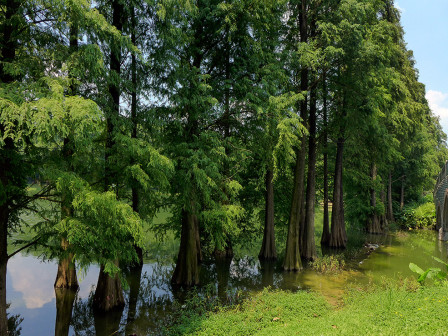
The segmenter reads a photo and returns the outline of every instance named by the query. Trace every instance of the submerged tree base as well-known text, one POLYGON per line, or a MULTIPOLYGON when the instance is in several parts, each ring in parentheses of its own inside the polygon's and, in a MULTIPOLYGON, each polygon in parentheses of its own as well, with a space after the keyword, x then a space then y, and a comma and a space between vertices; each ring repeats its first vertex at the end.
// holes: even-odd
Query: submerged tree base
POLYGON ((117 273, 114 277, 112 277, 104 271, 104 265, 101 265, 100 272, 96 289, 93 299, 93 307, 95 311, 102 312, 107 312, 118 309, 121 309, 125 304, 121 282, 117 273))

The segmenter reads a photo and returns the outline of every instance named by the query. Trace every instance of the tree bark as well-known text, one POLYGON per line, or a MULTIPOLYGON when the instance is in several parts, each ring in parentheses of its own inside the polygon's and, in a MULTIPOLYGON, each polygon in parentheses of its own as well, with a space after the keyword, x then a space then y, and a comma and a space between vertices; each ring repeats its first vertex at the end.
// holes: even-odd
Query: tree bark
POLYGON ((346 248, 347 238, 345 227, 344 209, 343 196, 343 156, 344 142, 343 133, 341 130, 340 135, 337 144, 337 149, 335 167, 334 181, 333 204, 331 222, 331 236, 329 246, 336 248, 346 248))
MULTIPOLYGON (((380 225, 382 232, 385 232, 388 228, 388 222, 386 218, 386 214, 384 212, 380 217, 380 225)), ((386 194, 384 190, 382 190, 380 195, 381 197, 381 201, 384 205, 385 204, 386 198, 386 194)))
MULTIPOLYGON (((58 264, 58 268, 57 275, 54 285, 55 289, 58 288, 69 288, 74 290, 79 287, 77 277, 76 270, 75 266, 73 262, 73 253, 69 253, 66 257, 60 259, 58 264)), ((62 237, 61 240, 61 246, 64 252, 69 248, 69 243, 66 238, 62 237)))
POLYGON ((323 132, 324 150, 323 148, 324 156, 323 169, 324 199, 323 212, 324 210, 323 219, 323 230, 321 240, 321 246, 328 246, 330 239, 329 213, 328 190, 328 152, 327 154, 328 148, 327 116, 327 99, 326 95, 327 91, 326 84, 326 79, 324 75, 323 82, 323 116, 324 128, 323 132))
MULTIPOLYGON (((121 52, 120 42, 112 38, 110 45, 110 76, 108 85, 108 89, 111 100, 110 110, 106 115, 106 138, 105 161, 105 190, 107 191, 112 185, 117 183, 115 175, 112 168, 112 162, 110 162, 110 155, 113 151, 115 126, 119 116, 120 93, 121 52)), ((124 304, 123 292, 120 280, 117 274, 113 277, 104 272, 104 265, 101 265, 97 286, 94 296, 93 305, 96 310, 100 312, 105 312, 122 308, 124 304)), ((118 0, 113 0, 111 5, 112 11, 112 24, 117 30, 121 31, 123 27, 122 17, 123 11, 123 4, 118 0)), ((118 259, 114 262, 118 265, 118 259)))
POLYGON ((369 233, 378 234, 382 233, 381 225, 380 220, 378 217, 376 209, 376 193, 374 185, 377 177, 377 171, 376 164, 372 164, 371 170, 371 174, 372 186, 370 190, 370 197, 371 213, 367 223, 367 232, 369 233))
POLYGON ((316 155, 316 103, 317 105, 316 89, 312 87, 310 95, 309 129, 308 154, 308 171, 306 192, 305 213, 305 220, 303 223, 304 230, 303 231, 301 251, 302 258, 309 261, 314 260, 316 256, 315 236, 314 238, 315 228, 314 218, 315 210, 315 177, 316 155))
POLYGON ((0 335, 7 335, 7 325, 6 302, 6 286, 7 264, 8 260, 7 247, 7 241, 8 225, 9 215, 8 206, 2 205, 0 208, 0 335))
MULTIPOLYGON (((125 303, 123 293, 121 282, 117 273, 114 277, 112 277, 104 271, 104 265, 101 265, 97 284, 95 293, 93 299, 93 305, 94 309, 98 312, 107 312, 124 307, 125 303)), ((114 262, 118 267, 118 260, 114 262)))
MULTIPOLYGON (((216 247, 215 248, 213 252, 213 256, 217 259, 232 259, 234 255, 232 244, 230 239, 227 239, 225 248, 223 250, 216 247)), ((202 261, 202 252, 200 255, 200 261, 202 261)), ((196 240, 199 241, 199 240, 200 239, 196 240)))
POLYGON ((388 179, 387 202, 387 213, 386 217, 389 222, 395 222, 393 211, 392 196, 392 174, 393 173, 389 172, 388 179))
POLYGON ((201 258, 200 243, 198 240, 199 235, 198 224, 196 214, 184 209, 182 212, 182 226, 180 247, 176 265, 171 282, 173 285, 184 286, 193 286, 199 284, 199 262, 201 258))
POLYGON ((302 147, 297 153, 296 163, 294 175, 294 186, 289 222, 285 256, 283 267, 285 271, 298 271, 302 269, 302 265, 300 253, 299 239, 300 231, 301 208, 303 195, 304 182, 305 154, 306 149, 305 142, 305 137, 302 137, 302 147))
POLYGON ((402 177, 401 181, 401 185, 400 200, 400 211, 402 211, 404 206, 405 192, 405 177, 402 177))
MULTIPOLYGON (((114 178, 114 173, 112 168, 112 164, 109 159, 115 143, 114 138, 115 124, 118 120, 119 116, 120 96, 121 92, 120 87, 121 59, 121 49, 120 42, 112 38, 110 45, 110 70, 108 88, 109 94, 111 99, 110 110, 106 115, 106 140, 105 163, 105 190, 107 191, 111 186, 117 182, 114 178)), ((112 25, 121 32, 123 26, 123 22, 122 14, 124 10, 121 1, 117 0, 112 0, 112 25)))
MULTIPOLYGON (((133 52, 131 55, 131 80, 132 84, 131 97, 131 115, 132 127, 131 138, 136 139, 137 137, 138 122, 137 113, 137 103, 138 105, 137 96, 137 62, 135 53, 133 52)), ((135 10, 134 6, 131 6, 131 41, 133 45, 136 45, 136 21, 135 10)), ((132 207, 135 213, 139 213, 139 198, 138 189, 135 185, 131 187, 132 199, 132 207)), ((143 266, 143 251, 141 247, 135 245, 134 247, 138 258, 137 266, 143 266)))
MULTIPOLYGON (((285 258, 283 265, 284 271, 297 271, 302 269, 302 264, 300 254, 300 223, 302 218, 302 214, 304 198, 304 180, 305 168, 306 146, 306 137, 302 136, 301 145, 300 149, 297 153, 295 170, 292 202, 291 206, 288 231, 285 258)), ((306 10, 307 0, 301 0, 299 17, 300 37, 300 41, 306 43, 308 39, 307 28, 307 15, 306 10)), ((308 68, 302 67, 300 74, 300 92, 308 90, 308 68)), ((307 114, 307 97, 300 102, 300 114, 304 123, 306 124, 307 114)))
POLYGON ((55 332, 55 336, 68 336, 69 330, 72 314, 73 306, 75 299, 76 295, 76 291, 71 289, 63 288, 55 288, 56 304, 57 313, 56 311, 55 332))
MULTIPOLYGON (((4 70, 4 63, 12 63, 15 59, 18 39, 15 32, 20 30, 21 26, 13 21, 13 17, 20 14, 20 9, 23 1, 11 0, 6 0, 2 7, 5 14, 3 22, 0 22, 1 49, 0 60, 0 81, 3 83, 10 83, 15 80, 14 76, 4 70)), ((10 196, 7 192, 5 199, 1 200, 0 207, 0 335, 7 335, 8 330, 6 308, 6 282, 8 255, 7 250, 7 241, 8 227, 10 216, 10 196)), ((0 182, 3 192, 11 184, 11 176, 17 179, 21 179, 14 174, 15 168, 12 162, 12 156, 15 150, 14 142, 9 138, 6 138, 4 146, 0 150, 0 182)), ((4 124, 0 124, 0 135, 5 132, 4 124)))
POLYGON ((268 169, 266 173, 265 180, 266 189, 265 200, 265 222, 263 240, 261 249, 259 255, 259 259, 264 260, 275 260, 277 256, 275 244, 274 219, 274 192, 273 177, 273 173, 272 169, 268 169))

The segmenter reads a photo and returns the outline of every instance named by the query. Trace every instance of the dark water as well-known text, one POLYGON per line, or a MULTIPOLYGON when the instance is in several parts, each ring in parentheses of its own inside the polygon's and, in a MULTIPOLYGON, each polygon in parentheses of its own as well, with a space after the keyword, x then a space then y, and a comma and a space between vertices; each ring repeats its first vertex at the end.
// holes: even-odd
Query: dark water
MULTIPOLYGON (((80 287, 78 293, 62 292, 55 293, 53 285, 57 270, 57 262, 42 262, 34 255, 18 254, 8 262, 7 289, 7 301, 11 303, 8 313, 12 315, 19 315, 23 320, 20 325, 22 335, 85 335, 144 335, 157 334, 161 321, 170 315, 173 300, 182 300, 185 293, 172 290, 169 282, 173 269, 172 263, 165 261, 146 261, 142 269, 127 272, 126 307, 121 311, 103 316, 95 316, 90 308, 89 298, 93 293, 99 271, 98 266, 92 266, 88 269, 79 271, 80 287)), ((432 231, 410 231, 381 236, 366 237, 366 241, 379 243, 380 247, 370 254, 354 260, 350 265, 351 270, 342 272, 336 275, 320 274, 308 269, 298 273, 284 273, 273 263, 261 263, 254 257, 235 258, 230 260, 204 262, 201 269, 202 283, 214 286, 220 297, 225 297, 229 291, 259 291, 268 286, 290 290, 311 289, 322 293, 331 303, 335 303, 341 298, 344 291, 349 285, 379 280, 384 277, 414 276, 408 266, 411 261, 425 269, 432 266, 439 266, 432 256, 447 260, 447 243, 438 241, 436 233, 432 231)))

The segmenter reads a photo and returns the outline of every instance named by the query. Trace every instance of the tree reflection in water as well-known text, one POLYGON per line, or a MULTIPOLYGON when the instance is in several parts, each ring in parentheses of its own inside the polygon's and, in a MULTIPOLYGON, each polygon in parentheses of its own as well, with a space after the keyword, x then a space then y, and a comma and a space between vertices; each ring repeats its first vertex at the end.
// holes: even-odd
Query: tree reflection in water
MULTIPOLYGON (((130 268, 125 271, 125 278, 128 284, 126 292, 126 305, 124 310, 106 314, 98 314, 91 309, 93 289, 88 299, 77 299, 74 305, 71 325, 75 334, 84 336, 97 335, 133 335, 157 335, 162 333, 163 327, 170 323, 170 317, 176 309, 179 309, 188 297, 189 290, 178 288, 173 288, 170 283, 173 270, 173 266, 156 262, 142 266, 130 268)), ((218 296, 222 304, 231 304, 235 298, 238 291, 244 291, 259 290, 267 286, 278 287, 282 284, 282 274, 276 271, 278 265, 274 262, 266 262, 260 263, 257 258, 249 257, 236 259, 225 258, 205 261, 201 266, 201 286, 194 290, 199 295, 204 294, 212 288, 214 295, 218 296)))
POLYGON ((55 288, 56 306, 55 336, 68 336, 69 330, 72 314, 73 306, 75 299, 76 295, 76 291, 70 289, 62 288, 55 288))
MULTIPOLYGON (((23 318, 18 314, 14 315, 10 315, 7 311, 8 331, 8 336, 20 336, 22 328, 21 329, 20 325, 23 320, 23 318)), ((6 308, 8 309, 10 306, 10 304, 7 304, 6 308)))

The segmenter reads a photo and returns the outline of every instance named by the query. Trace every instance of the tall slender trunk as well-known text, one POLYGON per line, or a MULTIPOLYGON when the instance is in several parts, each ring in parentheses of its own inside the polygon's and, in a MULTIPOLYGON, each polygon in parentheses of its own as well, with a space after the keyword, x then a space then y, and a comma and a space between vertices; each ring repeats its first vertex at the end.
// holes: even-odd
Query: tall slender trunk
MULTIPOLYGON (((78 283, 75 265, 73 262, 73 253, 68 253, 58 261, 58 270, 56 279, 54 285, 55 288, 65 288, 78 289, 78 283)), ((70 52, 73 53, 78 50, 78 37, 79 31, 76 19, 72 18, 70 29, 70 52)), ((61 219, 71 217, 73 213, 72 200, 64 191, 61 200, 61 219)), ((72 144, 68 135, 64 140, 62 154, 64 159, 67 163, 69 170, 73 170, 71 162, 73 153, 72 144)), ((72 81, 70 84, 71 94, 75 95, 77 90, 72 73, 69 71, 69 76, 72 81)), ((69 247, 69 243, 65 237, 61 237, 61 249, 65 252, 69 247)))
POLYGON ((331 222, 331 236, 329 246, 337 248, 346 248, 347 238, 345 227, 343 192, 343 155, 344 143, 345 141, 343 135, 344 133, 341 129, 337 144, 337 149, 335 165, 334 183, 333 204, 331 222))
POLYGON ((377 164, 373 163, 371 169, 371 176, 372 186, 370 190, 370 204, 372 209, 371 212, 369 219, 368 217, 367 228, 367 232, 370 233, 377 234, 382 233, 381 224, 376 209, 376 192, 374 184, 377 177, 377 170, 376 165, 377 164))
POLYGON ((405 177, 402 177, 401 182, 400 200, 400 211, 402 211, 404 206, 405 192, 405 177))
POLYGON ((73 306, 75 299, 76 295, 76 291, 71 289, 63 288, 55 288, 56 304, 56 311, 55 332, 55 336, 69 336, 69 330, 72 314, 73 306))
MULTIPOLYGON (((386 214, 384 213, 380 215, 380 225, 382 232, 383 232, 387 231, 388 227, 388 221, 386 218, 386 214)), ((384 190, 382 190, 380 195, 382 204, 385 204, 386 198, 386 194, 384 190)))
POLYGON ((302 269, 302 265, 300 253, 300 230, 301 210, 302 200, 304 195, 303 191, 304 187, 305 162, 306 148, 305 144, 306 140, 303 136, 302 141, 301 149, 297 151, 296 165, 294 175, 293 197, 292 198, 289 222, 285 256, 283 267, 285 271, 298 271, 302 269))
MULTIPOLYGON (((230 99, 230 88, 231 84, 230 77, 230 70, 231 66, 230 59, 230 52, 231 46, 229 41, 227 38, 227 43, 225 49, 225 78, 224 101, 224 112, 222 118, 222 124, 225 142, 224 148, 226 156, 227 157, 231 155, 231 148, 227 142, 231 135, 231 122, 230 99)), ((228 232, 223 232, 224 235, 227 236, 225 249, 219 246, 215 246, 213 254, 216 259, 224 258, 228 258, 232 259, 234 254, 231 241, 228 232)), ((224 162, 224 175, 229 177, 230 173, 228 162, 224 162)), ((228 27, 226 27, 226 31, 225 33, 228 38, 230 32, 228 27)), ((222 204, 228 204, 228 200, 224 200, 222 204)))
MULTIPOLYGON (((21 26, 14 22, 14 16, 19 15, 22 1, 12 0, 6 0, 2 7, 5 14, 4 19, 0 24, 1 49, 0 60, 0 79, 1 83, 10 83, 15 80, 14 76, 4 70, 4 63, 11 63, 15 60, 17 44, 18 40, 14 33, 20 30, 21 26)), ((11 200, 7 192, 5 199, 1 200, 0 207, 0 335, 7 335, 8 330, 6 308, 6 281, 8 256, 7 249, 7 241, 8 227, 10 216, 10 202, 11 200)), ((15 169, 12 160, 15 151, 15 147, 11 138, 6 138, 2 149, 0 147, 0 182, 3 186, 4 191, 12 182, 10 177, 19 178, 14 173, 15 169)), ((5 129, 3 124, 0 124, 0 134, 4 135, 5 129)))
MULTIPOLYGON (((135 53, 133 52, 131 55, 131 80, 132 84, 131 97, 131 115, 132 127, 131 138, 136 139, 137 137, 138 120, 137 115, 137 103, 138 105, 137 96, 137 62, 135 53)), ((135 10, 134 6, 131 6, 131 41, 133 45, 136 45, 136 21, 135 10)), ((139 213, 139 199, 138 188, 134 185, 131 189, 132 197, 132 207, 135 212, 139 213)), ((138 259, 138 266, 143 265, 143 251, 141 247, 134 245, 138 259)))
MULTIPOLYGON (((110 54, 110 75, 108 89, 111 99, 110 109, 106 117, 106 122, 107 128, 106 132, 105 169, 105 190, 107 191, 112 185, 117 183, 115 175, 112 168, 112 162, 110 162, 110 155, 113 151, 114 141, 115 124, 118 120, 119 114, 120 92, 121 52, 120 42, 112 38, 110 54)), ((96 310, 105 312, 117 309, 121 309, 124 305, 124 300, 121 282, 117 273, 113 278, 104 271, 104 265, 101 265, 100 272, 96 289, 93 303, 96 310)), ((120 32, 123 27, 122 19, 123 11, 123 4, 118 0, 112 1, 112 23, 120 32)), ((115 259, 115 263, 118 267, 119 261, 115 259)))
POLYGON ((309 128, 308 155, 308 171, 306 192, 305 213, 305 220, 303 224, 304 227, 302 241, 301 252, 302 258, 309 261, 316 258, 316 250, 314 234, 315 232, 314 218, 315 212, 315 169, 316 163, 316 111, 317 97, 316 88, 312 88, 310 94, 309 128))
POLYGON ((199 228, 196 214, 184 209, 182 212, 182 226, 181 239, 178 257, 175 269, 171 281, 172 285, 187 286, 199 285, 199 263, 201 256, 200 246, 198 246, 199 228))
MULTIPOLYGON (((297 153, 294 177, 293 195, 292 200, 290 214, 287 240, 285 258, 283 265, 284 270, 289 271, 297 271, 303 268, 300 255, 300 223, 302 218, 302 214, 304 198, 304 180, 305 168, 306 146, 306 138, 304 135, 301 140, 301 145, 300 149, 297 153)), ((306 43, 308 39, 307 30, 306 0, 301 0, 299 17, 300 35, 300 41, 306 43)), ((308 68, 302 67, 300 74, 300 92, 308 90, 308 68)), ((306 98, 300 102, 300 114, 305 124, 307 117, 307 99, 306 98)))
POLYGON ((7 264, 8 260, 7 247, 7 237, 8 229, 7 229, 9 217, 9 211, 8 206, 2 205, 0 208, 0 335, 7 335, 7 325, 6 302, 6 286, 7 264))
POLYGON ((328 190, 328 144, 327 117, 327 96, 326 79, 324 75, 323 80, 323 121, 324 125, 323 136, 324 147, 323 152, 324 152, 323 173, 324 194, 323 196, 324 200, 323 212, 324 210, 323 219, 323 230, 321 240, 321 245, 328 246, 330 239, 329 213, 328 190))
MULTIPOLYGON (((105 187, 107 191, 111 186, 117 182, 112 167, 112 162, 110 162, 110 157, 115 143, 114 139, 115 125, 118 121, 119 116, 120 96, 121 92, 120 87, 121 61, 121 49, 120 42, 112 38, 110 45, 110 71, 108 89, 111 100, 106 118, 106 136, 105 179, 105 187)), ((123 27, 122 17, 124 8, 120 0, 112 0, 112 25, 116 27, 117 30, 121 31, 123 27)))
POLYGON ((393 222, 395 221, 393 212, 392 195, 392 172, 389 172, 388 179, 387 201, 387 213, 386 217, 389 222, 393 222))
POLYGON ((261 249, 259 255, 259 259, 266 260, 275 260, 277 257, 275 243, 274 220, 274 192, 273 177, 273 173, 272 169, 268 169, 266 173, 265 180, 266 189, 265 200, 265 222, 263 240, 261 249))

